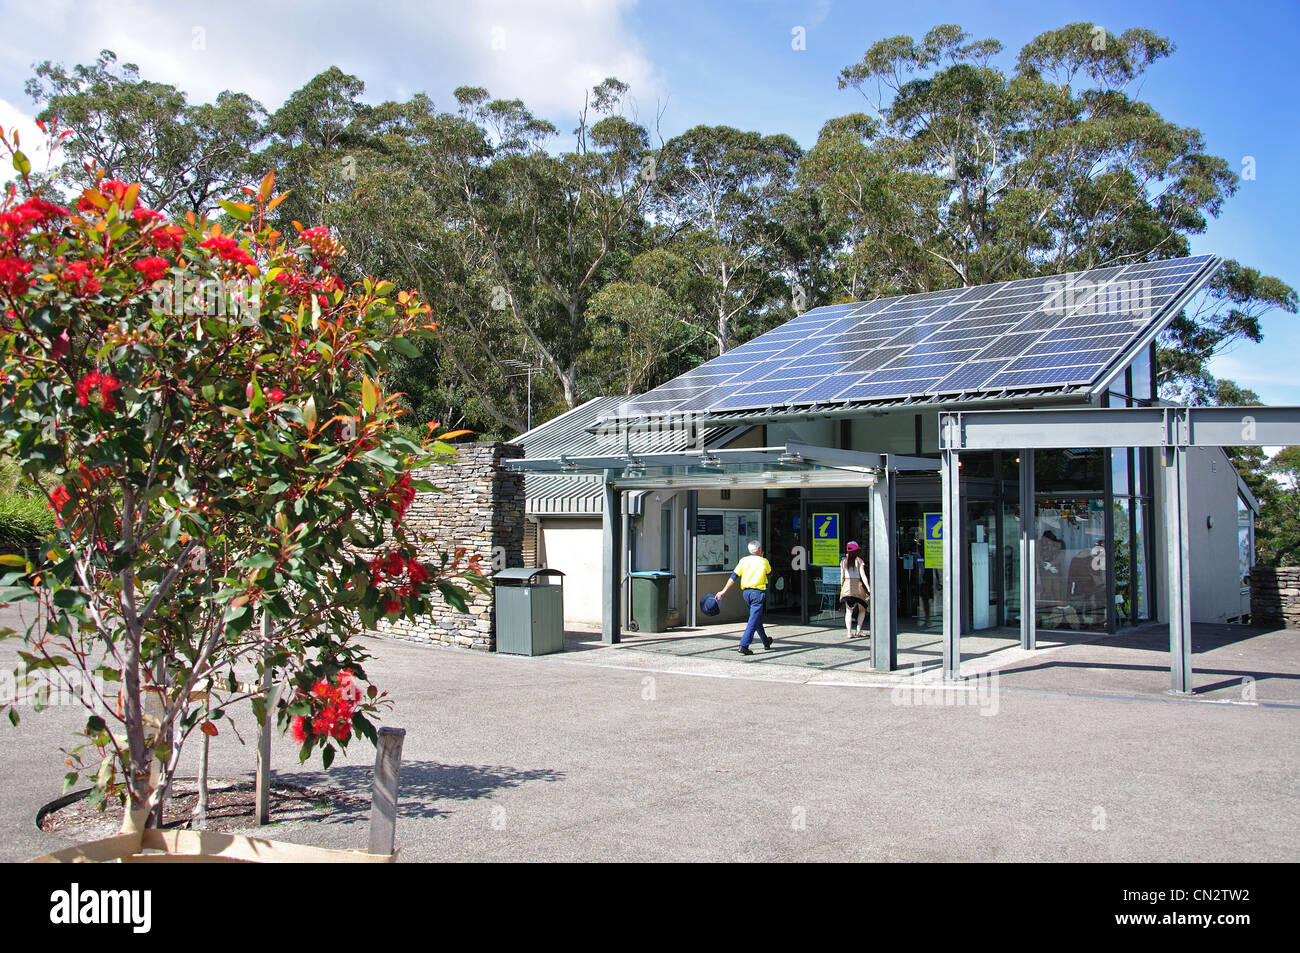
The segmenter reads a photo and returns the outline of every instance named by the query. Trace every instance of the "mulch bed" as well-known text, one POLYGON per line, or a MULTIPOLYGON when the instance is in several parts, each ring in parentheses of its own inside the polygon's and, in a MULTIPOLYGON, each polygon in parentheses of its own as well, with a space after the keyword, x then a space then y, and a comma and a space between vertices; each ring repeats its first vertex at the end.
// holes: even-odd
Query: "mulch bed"
MULTIPOLYGON (((354 795, 273 782, 270 800, 270 825, 299 820, 319 820, 339 811, 366 814, 370 801, 354 795)), ((37 819, 41 830, 81 842, 112 836, 120 831, 122 808, 114 801, 102 812, 88 802, 84 795, 71 802, 43 812, 37 819)), ((255 784, 250 780, 210 779, 206 825, 202 829, 215 832, 244 832, 255 827, 255 784)), ((197 829, 192 817, 198 800, 197 783, 194 779, 178 779, 173 786, 173 795, 164 812, 164 829, 197 829)))

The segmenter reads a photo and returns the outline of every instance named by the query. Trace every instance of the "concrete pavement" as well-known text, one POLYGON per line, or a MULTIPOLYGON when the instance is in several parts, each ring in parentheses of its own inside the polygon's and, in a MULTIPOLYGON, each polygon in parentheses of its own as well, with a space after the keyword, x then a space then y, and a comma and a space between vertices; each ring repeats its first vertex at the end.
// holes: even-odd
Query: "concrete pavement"
MULTIPOLYGON (((1214 860, 1289 861, 1300 859, 1300 633, 1198 626, 1195 647, 1199 695, 1190 701, 1168 697, 1168 657, 1156 633, 1137 634, 1003 655, 994 715, 968 691, 924 691, 933 675, 845 678, 752 659, 702 659, 625 645, 595 648, 588 635, 574 634, 575 651, 533 660, 374 640, 370 674, 398 703, 384 722, 407 728, 398 837, 404 860, 1214 860)), ((63 768, 58 752, 84 714, 54 709, 25 715, 21 727, 0 726, 0 858, 15 861, 65 844, 33 826, 38 807, 58 794, 63 768)), ((367 791, 372 749, 361 743, 326 774, 298 766, 294 744, 281 737, 274 748, 277 773, 286 781, 367 791)), ((365 846, 366 812, 358 810, 266 829, 276 839, 341 847, 365 846)), ((213 775, 250 776, 255 755, 224 729, 213 745, 213 775)), ((17 644, 0 642, 0 663, 11 664, 17 644)))

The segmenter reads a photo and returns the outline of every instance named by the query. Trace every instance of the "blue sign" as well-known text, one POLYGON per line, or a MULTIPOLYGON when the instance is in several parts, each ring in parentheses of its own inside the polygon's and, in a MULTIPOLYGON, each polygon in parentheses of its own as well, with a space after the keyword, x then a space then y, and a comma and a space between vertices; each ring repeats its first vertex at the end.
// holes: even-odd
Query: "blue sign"
POLYGON ((936 540, 941 541, 943 538, 943 520, 942 513, 924 513, 925 527, 925 536, 926 540, 936 540))

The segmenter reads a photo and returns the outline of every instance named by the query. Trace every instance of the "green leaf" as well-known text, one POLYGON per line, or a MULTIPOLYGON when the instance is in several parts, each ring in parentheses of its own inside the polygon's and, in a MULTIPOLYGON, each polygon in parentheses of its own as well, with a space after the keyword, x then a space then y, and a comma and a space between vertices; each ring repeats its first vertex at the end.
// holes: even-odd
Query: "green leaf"
POLYGON ((106 725, 103 719, 97 715, 91 715, 87 721, 84 733, 88 735, 97 734, 105 730, 106 725))
POLYGON ((16 709, 10 708, 8 712, 8 717, 11 725, 15 726, 19 725, 20 717, 16 709))
POLYGON ((24 176, 28 175, 31 170, 31 163, 22 151, 15 151, 13 155, 13 165, 14 169, 24 176))
POLYGON ((327 745, 322 752, 322 758, 323 766, 327 771, 333 762, 336 753, 333 746, 327 745))
POLYGON ((56 607, 67 609, 71 609, 88 603, 88 600, 84 594, 77 589, 66 588, 58 590, 54 593, 52 601, 56 607))
POLYGON ((0 565, 5 565, 19 567, 26 569, 29 565, 26 559, 22 555, 14 554, 4 554, 0 556, 0 565))
POLYGON ((376 386, 369 376, 363 373, 362 390, 362 404, 363 408, 367 414, 373 414, 378 402, 378 392, 376 386))
POLYGON ((418 358, 422 355, 417 347, 404 337, 397 337, 390 340, 390 343, 398 352, 407 357, 414 358, 418 358))
POLYGON ((302 411, 303 417, 303 422, 309 434, 314 432, 318 416, 316 404, 313 395, 307 399, 302 411))
POLYGON ((438 588, 447 603, 456 611, 464 613, 468 611, 466 597, 466 593, 458 587, 448 582, 438 582, 438 588))
POLYGON ((390 454, 380 449, 376 448, 366 452, 364 456, 386 467, 394 468, 398 466, 398 460, 390 454))
POLYGON ((252 699, 252 704, 254 715, 258 725, 261 726, 265 724, 266 714, 266 700, 265 696, 257 696, 252 699))
POLYGON ((251 205, 244 203, 233 202, 224 200, 217 200, 217 202, 226 212, 239 221, 244 222, 248 222, 251 218, 253 209, 251 205))
POLYGON ((64 793, 68 792, 76 782, 79 776, 76 771, 65 773, 62 791, 64 793))

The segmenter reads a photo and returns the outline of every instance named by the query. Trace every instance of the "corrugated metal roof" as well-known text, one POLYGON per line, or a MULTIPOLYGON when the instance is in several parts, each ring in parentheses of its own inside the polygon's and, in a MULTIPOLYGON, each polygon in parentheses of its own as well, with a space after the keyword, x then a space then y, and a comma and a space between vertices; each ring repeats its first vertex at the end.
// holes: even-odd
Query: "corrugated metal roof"
MULTIPOLYGON (((511 440, 524 447, 526 458, 554 457, 559 455, 592 456, 623 452, 625 448, 641 453, 682 451, 693 447, 696 441, 691 432, 680 427, 633 428, 598 434, 588 431, 599 419, 619 413, 619 406, 630 400, 625 395, 595 398, 511 440)), ((525 478, 526 512, 530 515, 599 515, 603 513, 603 487, 598 479, 547 474, 527 474, 525 478)), ((721 447, 749 428, 721 425, 704 429, 703 436, 706 447, 721 447)))

